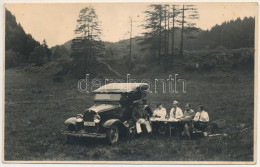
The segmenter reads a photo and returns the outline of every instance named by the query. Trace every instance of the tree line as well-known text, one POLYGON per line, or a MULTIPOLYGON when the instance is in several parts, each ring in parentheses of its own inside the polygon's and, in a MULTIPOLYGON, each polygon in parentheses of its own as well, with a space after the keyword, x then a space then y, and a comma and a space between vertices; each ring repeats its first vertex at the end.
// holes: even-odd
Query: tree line
POLYGON ((158 65, 162 63, 163 58, 172 65, 173 63, 174 55, 176 47, 175 44, 175 31, 177 27, 181 27, 180 50, 179 54, 182 56, 183 54, 183 46, 185 35, 190 35, 192 32, 197 30, 194 20, 199 18, 199 14, 197 8, 193 5, 181 5, 183 6, 165 4, 165 5, 156 4, 148 5, 148 9, 144 12, 146 15, 143 26, 145 30, 143 34, 143 38, 141 40, 139 44, 145 46, 144 48, 156 52, 158 65))
POLYGON ((193 44, 195 49, 199 50, 201 49, 214 48, 220 46, 222 46, 228 49, 247 48, 254 48, 255 25, 255 18, 253 17, 246 17, 242 19, 238 18, 235 20, 226 21, 220 25, 216 25, 209 30, 203 31, 197 34, 197 36, 194 40, 192 44, 193 44))
MULTIPOLYGON (((213 26, 210 30, 206 30, 198 29, 195 31, 189 31, 188 30, 189 34, 185 34, 188 33, 184 31, 185 36, 184 37, 184 41, 183 50, 192 51, 211 50, 219 47, 223 47, 227 49, 251 48, 254 48, 255 26, 255 17, 246 17, 242 19, 239 18, 221 23, 223 24, 213 26)), ((145 41, 143 48, 150 51, 150 55, 155 55, 152 57, 153 61, 157 61, 159 53, 158 48, 156 48, 156 42, 155 38, 147 38, 144 36, 138 37, 140 42, 145 41)), ((171 52, 174 54, 174 57, 180 55, 181 41, 181 31, 182 33, 181 27, 175 27, 174 34, 174 40, 169 41, 169 45, 172 45, 172 41, 175 43, 174 48, 175 52, 171 52)), ((172 35, 171 31, 168 32, 172 35)))
MULTIPOLYGON (((254 48, 254 36, 255 18, 251 17, 240 18, 222 23, 221 25, 216 25, 209 30, 202 30, 196 27, 195 20, 199 18, 199 13, 195 5, 171 5, 151 4, 144 12, 146 15, 142 25, 145 31, 140 37, 135 37, 129 42, 137 42, 134 46, 138 45, 141 51, 136 51, 134 47, 130 47, 130 55, 125 56, 131 56, 131 52, 135 52, 140 58, 144 53, 150 53, 149 58, 154 62, 165 67, 165 70, 174 64, 174 60, 181 60, 185 55, 185 50, 208 50, 216 48, 220 46, 229 49, 250 47, 254 48)), ((89 6, 79 11, 75 33, 76 37, 72 40, 69 52, 64 46, 54 46, 50 50, 45 40, 41 43, 33 39, 30 34, 26 34, 20 24, 17 23, 15 18, 10 11, 6 10, 6 34, 5 38, 6 60, 6 67, 12 67, 24 64, 24 65, 33 64, 37 66, 41 66, 47 62, 54 61, 65 55, 72 58, 70 69, 84 75, 92 70, 95 70, 96 65, 99 61, 99 59, 107 55, 106 53, 113 53, 113 44, 110 48, 105 48, 104 43, 100 38, 102 33, 101 28, 101 24, 93 7, 89 6)), ((126 63, 135 65, 135 63, 130 62, 126 63)), ((128 52, 124 50, 124 55, 128 52)))

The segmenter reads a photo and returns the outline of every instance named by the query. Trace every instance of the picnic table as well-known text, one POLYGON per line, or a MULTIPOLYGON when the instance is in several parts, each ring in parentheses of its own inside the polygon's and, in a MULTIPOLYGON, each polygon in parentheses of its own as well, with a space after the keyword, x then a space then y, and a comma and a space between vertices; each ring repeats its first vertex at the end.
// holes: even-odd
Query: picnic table
POLYGON ((166 123, 169 127, 168 126, 169 130, 169 134, 171 137, 171 131, 174 127, 174 123, 175 124, 179 122, 181 122, 181 121, 175 118, 163 118, 155 117, 151 117, 150 120, 152 123, 155 122, 159 122, 166 123))

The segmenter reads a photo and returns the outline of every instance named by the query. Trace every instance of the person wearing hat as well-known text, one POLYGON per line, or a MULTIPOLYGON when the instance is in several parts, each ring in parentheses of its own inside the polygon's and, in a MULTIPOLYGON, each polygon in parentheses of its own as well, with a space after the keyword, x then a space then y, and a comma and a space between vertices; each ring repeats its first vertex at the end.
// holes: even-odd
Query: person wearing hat
MULTIPOLYGON (((209 116, 207 111, 205 111, 205 107, 202 105, 200 105, 199 108, 199 112, 197 112, 193 120, 194 124, 193 124, 196 129, 203 131, 205 131, 207 127, 207 125, 209 121, 209 116)), ((204 134, 205 136, 205 133, 204 134)))
POLYGON ((170 118, 175 118, 179 119, 179 118, 183 117, 183 115, 182 108, 181 110, 178 106, 178 101, 174 100, 176 101, 173 101, 173 106, 170 111, 170 118))
POLYGON ((151 134, 152 130, 149 119, 149 115, 151 115, 151 111, 149 106, 145 103, 141 105, 137 105, 136 108, 135 106, 132 112, 132 117, 134 121, 136 124, 136 131, 139 136, 142 132, 141 126, 143 123, 146 127, 148 134, 151 134))

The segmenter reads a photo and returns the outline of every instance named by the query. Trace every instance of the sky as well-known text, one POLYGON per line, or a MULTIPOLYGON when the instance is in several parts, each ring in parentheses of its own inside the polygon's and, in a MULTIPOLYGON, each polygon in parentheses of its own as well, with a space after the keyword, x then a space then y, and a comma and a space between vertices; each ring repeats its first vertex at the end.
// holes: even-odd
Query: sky
MULTIPOLYGON (((95 3, 8 3, 4 5, 16 18, 17 22, 21 24, 26 33, 30 33, 36 40, 42 42, 44 38, 50 47, 57 45, 63 44, 75 37, 74 31, 78 22, 76 22, 80 10, 85 7, 92 6, 94 7, 101 23, 102 34, 101 39, 105 41, 115 42, 120 40, 129 38, 129 32, 130 28, 129 17, 133 17, 133 36, 141 35, 141 33, 145 30, 140 26, 145 16, 144 11, 147 10, 147 6, 152 3, 137 2, 117 3, 95 3)), ((238 17, 242 18, 250 16, 257 17, 257 3, 247 2, 201 2, 199 3, 189 3, 197 6, 200 17, 196 22, 197 27, 205 30, 211 28, 215 25, 227 21, 238 18, 238 17)), ((188 3, 167 3, 170 4, 175 4, 180 5, 188 3)))

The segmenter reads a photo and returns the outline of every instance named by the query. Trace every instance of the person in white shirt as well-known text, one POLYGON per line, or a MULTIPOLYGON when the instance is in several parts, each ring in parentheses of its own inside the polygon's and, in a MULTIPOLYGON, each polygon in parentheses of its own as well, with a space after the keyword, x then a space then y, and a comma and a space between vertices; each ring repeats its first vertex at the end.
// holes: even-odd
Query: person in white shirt
POLYGON ((205 131, 207 127, 207 125, 209 121, 209 116, 207 110, 206 112, 204 106, 200 105, 202 106, 199 106, 199 112, 196 113, 193 120, 194 124, 194 128, 199 129, 197 130, 205 131))
MULTIPOLYGON (((153 117, 157 118, 162 119, 162 120, 166 118, 167 114, 167 111, 166 110, 161 103, 159 104, 157 104, 156 108, 153 112, 153 117)), ((153 122, 152 124, 153 132, 154 134, 165 133, 166 129, 165 125, 161 122, 153 122)))
POLYGON ((170 111, 170 118, 175 118, 179 119, 183 117, 183 115, 182 108, 181 110, 178 106, 178 101, 174 100, 176 101, 173 101, 173 107, 170 111))
MULTIPOLYGON (((170 119, 175 118, 173 119, 178 119, 180 122, 182 117, 183 117, 183 113, 181 108, 178 107, 178 101, 174 100, 173 102, 173 106, 170 111, 169 116, 170 119)), ((182 127, 183 127, 181 123, 177 124, 176 125, 176 132, 179 137, 181 137, 182 127)))
POLYGON ((165 118, 167 114, 166 110, 163 106, 162 104, 158 104, 156 108, 153 112, 153 117, 164 118, 165 118))

